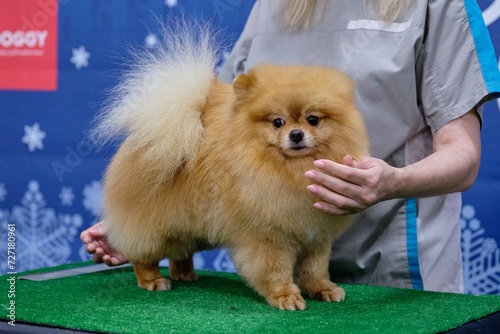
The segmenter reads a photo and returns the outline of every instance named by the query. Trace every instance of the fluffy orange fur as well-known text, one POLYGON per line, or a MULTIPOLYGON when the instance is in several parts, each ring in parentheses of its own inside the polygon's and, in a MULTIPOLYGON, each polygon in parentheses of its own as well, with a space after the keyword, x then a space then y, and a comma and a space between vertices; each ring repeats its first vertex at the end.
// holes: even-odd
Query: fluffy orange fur
MULTIPOLYGON (((155 144, 155 136, 160 140, 172 136, 183 138, 183 128, 167 129, 154 135, 146 148, 133 146, 133 136, 125 140, 107 170, 104 185, 104 223, 111 243, 133 263, 139 287, 151 290, 168 290, 172 284, 158 272, 158 261, 170 258, 171 279, 197 280, 192 263, 192 254, 203 249, 222 247, 229 249, 238 272, 269 304, 280 309, 303 310, 306 306, 302 293, 312 298, 328 301, 344 300, 344 291, 329 280, 328 267, 332 241, 350 224, 351 217, 330 215, 315 209, 312 204, 318 200, 305 189, 311 183, 303 174, 313 168, 313 161, 324 158, 339 161, 346 155, 358 158, 368 153, 368 143, 362 118, 355 107, 353 82, 343 74, 332 68, 269 65, 263 64, 236 78, 232 85, 222 83, 212 78, 205 99, 199 111, 200 139, 193 142, 196 154, 194 158, 179 165, 169 177, 163 177, 162 164, 152 165, 147 153, 155 144)), ((173 144, 164 155, 168 156, 177 153, 173 144)), ((179 111, 175 117, 184 118, 184 113, 179 111)))

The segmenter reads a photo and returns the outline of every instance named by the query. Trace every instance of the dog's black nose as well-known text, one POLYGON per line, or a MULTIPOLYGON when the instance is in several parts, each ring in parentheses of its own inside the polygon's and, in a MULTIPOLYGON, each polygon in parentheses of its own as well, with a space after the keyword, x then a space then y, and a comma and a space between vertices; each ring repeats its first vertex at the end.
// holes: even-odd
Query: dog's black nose
POLYGON ((302 130, 292 130, 289 135, 290 140, 294 142, 294 143, 298 143, 302 141, 304 137, 304 134, 302 130))

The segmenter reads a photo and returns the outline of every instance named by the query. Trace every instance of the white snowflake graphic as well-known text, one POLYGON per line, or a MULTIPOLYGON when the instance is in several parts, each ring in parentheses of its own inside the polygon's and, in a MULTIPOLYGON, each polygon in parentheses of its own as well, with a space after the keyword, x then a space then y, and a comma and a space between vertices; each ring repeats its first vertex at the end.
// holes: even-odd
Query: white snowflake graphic
POLYGON ((464 277, 464 288, 466 293, 475 294, 500 294, 500 250, 494 238, 483 238, 485 231, 481 226, 481 222, 475 217, 475 208, 469 205, 465 205, 462 210, 461 227, 462 231, 461 236, 461 243, 463 255, 464 277))
POLYGON ((75 197, 75 196, 71 187, 62 187, 60 192, 59 197, 63 206, 71 206, 75 197))
POLYGON ((227 250, 221 249, 215 259, 213 263, 214 268, 216 271, 231 272, 236 272, 236 270, 227 250))
POLYGON ((483 11, 483 18, 487 26, 488 26, 494 23, 499 17, 500 19, 500 0, 494 0, 492 4, 487 8, 483 11))
POLYGON ((165 4, 170 8, 176 7, 178 4, 178 0, 165 0, 165 4))
MULTIPOLYGON (((77 214, 73 215, 57 215, 53 208, 46 208, 46 203, 43 195, 40 191, 38 181, 30 181, 26 192, 20 206, 15 206, 10 214, 7 212, 0 212, 0 220, 2 232, 6 227, 7 223, 15 225, 16 237, 16 271, 19 272, 44 267, 59 265, 67 262, 71 254, 71 245, 75 238, 83 220, 81 216, 77 214)), ((5 257, 6 252, 1 252, 0 257, 5 257)), ((2 259, 1 264, 7 262, 2 259)), ((6 239, 0 242, 5 243, 6 239)), ((2 266, 0 269, 5 270, 2 266)))
POLYGON ((72 58, 71 56, 70 62, 74 64, 77 70, 79 70, 83 67, 88 67, 89 64, 88 60, 90 57, 90 53, 86 51, 84 46, 80 46, 78 49, 74 48, 72 50, 72 58))
POLYGON ((102 199, 102 187, 100 181, 92 181, 93 182, 89 185, 84 186, 83 195, 84 199, 83 201, 84 207, 94 215, 97 216, 101 213, 102 199))
POLYGON ((7 191, 5 187, 5 184, 1 183, 0 184, 0 201, 4 202, 7 194, 7 191))
POLYGON ((158 43, 158 39, 157 36, 151 33, 150 33, 146 36, 145 41, 145 45, 150 48, 151 48, 155 47, 158 43))
POLYGON ((44 147, 43 143, 43 139, 46 137, 46 133, 40 130, 40 127, 38 123, 34 123, 33 126, 28 126, 27 124, 24 128, 25 134, 22 138, 22 142, 28 145, 28 149, 31 153, 32 152, 36 149, 38 149, 42 150, 44 147))

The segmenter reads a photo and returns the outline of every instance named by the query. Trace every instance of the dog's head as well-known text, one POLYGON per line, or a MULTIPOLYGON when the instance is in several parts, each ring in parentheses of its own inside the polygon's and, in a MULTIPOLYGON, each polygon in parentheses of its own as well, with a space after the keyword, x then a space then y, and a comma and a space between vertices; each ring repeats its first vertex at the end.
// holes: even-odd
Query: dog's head
POLYGON ((293 66, 281 66, 262 64, 235 78, 233 85, 236 98, 235 107, 240 117, 245 118, 245 124, 239 125, 250 127, 255 139, 264 147, 272 148, 277 153, 287 158, 300 158, 310 156, 317 158, 326 158, 339 161, 342 157, 348 154, 356 158, 367 153, 367 140, 363 120, 355 106, 353 82, 344 74, 332 68, 293 66))

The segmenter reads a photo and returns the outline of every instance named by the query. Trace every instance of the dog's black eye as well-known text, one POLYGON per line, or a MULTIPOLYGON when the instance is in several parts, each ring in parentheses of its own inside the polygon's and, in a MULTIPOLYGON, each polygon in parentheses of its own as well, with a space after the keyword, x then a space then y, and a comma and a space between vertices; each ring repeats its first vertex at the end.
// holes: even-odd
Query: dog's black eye
POLYGON ((283 126, 284 124, 285 126, 285 120, 284 120, 281 118, 277 118, 273 120, 273 124, 276 129, 277 129, 283 126))
POLYGON ((307 120, 310 125, 315 126, 319 124, 319 119, 320 121, 319 117, 315 116, 310 115, 312 116, 307 117, 307 120))

